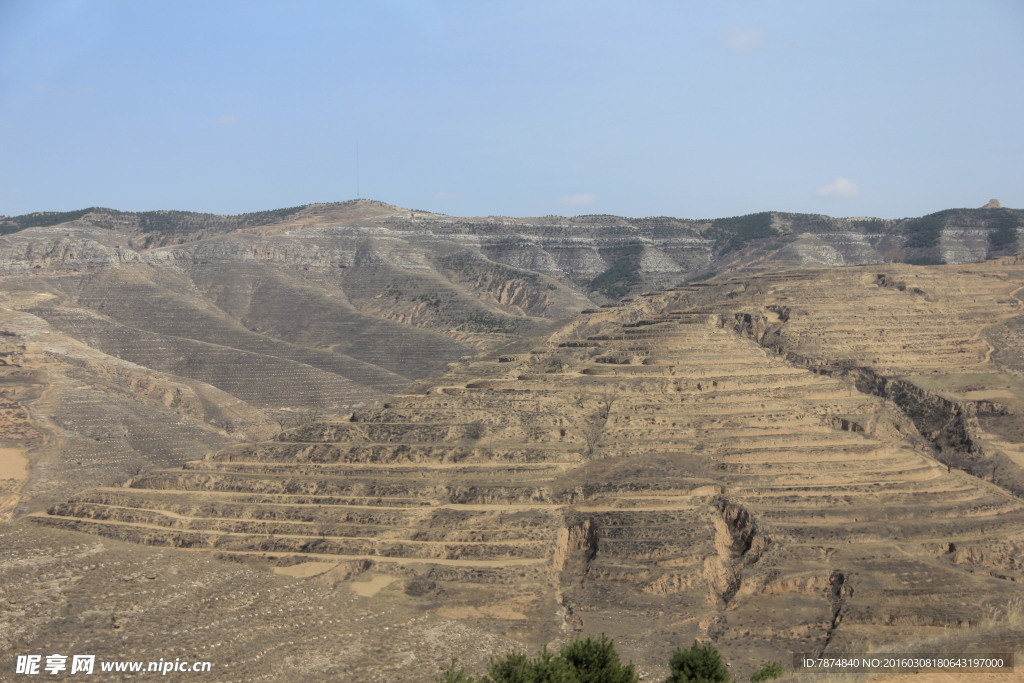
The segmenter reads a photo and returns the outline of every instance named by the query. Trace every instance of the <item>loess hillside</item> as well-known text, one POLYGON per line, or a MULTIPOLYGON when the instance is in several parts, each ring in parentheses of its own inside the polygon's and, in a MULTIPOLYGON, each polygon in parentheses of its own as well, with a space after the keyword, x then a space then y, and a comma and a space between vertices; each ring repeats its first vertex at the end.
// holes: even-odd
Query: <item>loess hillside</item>
POLYGON ((279 220, 289 211, 266 212, 230 220, 176 212, 134 216, 105 210, 41 215, 6 222, 11 233, 0 239, 0 376, 11 413, 31 427, 32 435, 4 432, 0 437, 21 463, 29 454, 32 468, 15 467, 0 515, 54 501, 53 492, 121 481, 148 467, 178 464, 233 442, 263 439, 277 431, 381 399, 463 357, 543 329, 591 304, 581 291, 546 275, 489 261, 478 250, 447 239, 420 246, 360 223, 394 211, 376 203, 354 202, 331 214, 331 222, 350 219, 356 226, 327 225, 253 232, 251 226, 279 220))
MULTIPOLYGON (((743 679, 763 660, 788 661, 789 655, 877 651, 899 647, 918 652, 1019 651, 1024 632, 1011 607, 1024 600, 1024 394, 1022 354, 1024 259, 1008 257, 984 263, 925 267, 899 264, 764 273, 750 260, 732 277, 650 293, 599 308, 449 367, 446 373, 334 420, 310 421, 271 438, 228 446, 179 467, 137 473, 126 485, 85 489, 18 523, 6 536, 22 567, 39 561, 37 533, 121 567, 136 549, 147 563, 145 609, 122 619, 121 638, 137 647, 155 638, 164 597, 196 557, 208 557, 215 577, 247 582, 230 600, 252 604, 245 591, 264 584, 270 612, 230 605, 210 651, 238 679, 281 670, 270 624, 279 623, 291 651, 317 662, 317 675, 384 681, 397 670, 433 676, 451 653, 479 663, 474 641, 486 637, 496 650, 517 643, 533 648, 582 634, 608 634, 648 675, 659 676, 674 647, 700 637, 716 643, 743 679), (370 632, 384 644, 373 657, 335 646, 338 638, 365 639, 370 632), (287 615, 274 622, 274 604, 285 589, 304 593, 287 615), (341 597, 352 602, 345 614, 368 619, 369 631, 333 612, 341 597), (316 638, 295 639, 294 620, 313 619, 316 638)), ((50 610, 11 639, 15 649, 45 640, 45 626, 75 620, 50 610)), ((93 575, 90 588, 60 588, 83 615, 112 589, 93 575)), ((68 648, 107 642, 103 624, 66 628, 68 648)), ((9 579, 32 600, 40 591, 7 569, 9 579)), ((134 330, 138 324, 114 304, 109 319, 134 330)), ((38 308, 23 312, 58 326, 38 308)))
POLYGON ((955 209, 908 220, 846 219, 778 212, 710 220, 597 216, 521 218, 443 216, 364 199, 226 216, 177 211, 127 212, 97 208, 0 218, 0 359, 0 381, 11 422, 0 438, 12 464, 0 517, 40 508, 79 488, 117 483, 152 467, 177 465, 232 443, 256 441, 277 431, 369 405, 441 370, 458 359, 520 339, 537 338, 581 310, 634 293, 711 277, 743 276, 792 268, 901 261, 962 263, 1020 251, 1024 211, 1003 208, 955 209))

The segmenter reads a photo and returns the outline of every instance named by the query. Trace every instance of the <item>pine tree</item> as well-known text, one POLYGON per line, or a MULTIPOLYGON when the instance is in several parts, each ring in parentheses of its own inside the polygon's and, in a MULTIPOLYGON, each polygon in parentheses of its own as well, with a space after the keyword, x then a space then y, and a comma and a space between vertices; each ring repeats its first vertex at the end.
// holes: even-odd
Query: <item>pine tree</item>
POLYGON ((689 649, 678 648, 674 653, 669 664, 671 673, 664 683, 726 683, 731 680, 729 673, 717 650, 711 645, 701 645, 695 641, 689 649))

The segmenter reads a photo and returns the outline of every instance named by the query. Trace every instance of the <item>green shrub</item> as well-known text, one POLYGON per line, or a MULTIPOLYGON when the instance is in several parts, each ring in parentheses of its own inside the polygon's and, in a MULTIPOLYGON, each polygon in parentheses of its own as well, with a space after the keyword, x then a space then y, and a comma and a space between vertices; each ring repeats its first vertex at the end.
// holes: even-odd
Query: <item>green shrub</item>
POLYGON ((492 661, 488 668, 488 675, 483 679, 484 683, 587 683, 587 679, 581 678, 572 665, 559 655, 555 655, 545 649, 536 657, 531 660, 521 653, 513 653, 504 658, 492 661))
POLYGON ((945 226, 948 219, 956 214, 956 210, 945 210, 918 218, 906 219, 903 223, 902 228, 907 237, 904 247, 909 248, 931 248, 937 246, 942 230, 945 226))
POLYGON ((520 652, 511 653, 503 657, 492 659, 488 666, 487 673, 484 677, 469 676, 453 661, 442 675, 436 679, 437 683, 638 683, 639 679, 632 664, 622 665, 611 640, 602 635, 600 639, 577 639, 565 645, 555 654, 545 649, 533 659, 520 652))
POLYGON ((436 683, 479 683, 479 679, 474 678, 466 674, 464 670, 458 667, 455 659, 453 659, 444 673, 443 673, 435 679, 436 683))
POLYGON ((775 662, 767 662, 751 675, 750 680, 753 683, 757 683, 780 678, 785 675, 785 671, 779 663, 775 662))
POLYGON ((1017 242, 1017 234, 1018 220, 1008 211, 1004 209, 987 210, 990 215, 989 226, 991 230, 988 234, 988 239, 991 246, 995 249, 1012 246, 1017 242))
POLYGON ((66 212, 38 212, 15 217, 8 220, 17 226, 3 232, 14 232, 23 229, 34 227, 49 227, 63 223, 77 220, 91 212, 99 210, 96 206, 84 209, 66 212))
POLYGON ((768 211, 750 215, 726 218, 714 219, 709 234, 714 237, 720 246, 722 255, 741 249, 752 240, 770 238, 779 233, 772 225, 772 216, 768 211))
POLYGON ((643 245, 635 242, 616 249, 614 255, 618 258, 612 266, 592 280, 590 284, 591 291, 597 291, 610 298, 616 299, 625 296, 631 287, 640 283, 640 267, 639 258, 643 250, 643 245))
POLYGON ((639 680, 632 664, 623 666, 616 652, 612 641, 602 634, 601 639, 577 639, 560 648, 559 656, 567 661, 574 668, 582 682, 597 681, 604 683, 633 683, 639 680))
POLYGON ((695 641, 689 649, 678 648, 674 653, 669 664, 671 673, 664 683, 725 683, 731 680, 729 673, 716 648, 710 645, 701 645, 695 641))

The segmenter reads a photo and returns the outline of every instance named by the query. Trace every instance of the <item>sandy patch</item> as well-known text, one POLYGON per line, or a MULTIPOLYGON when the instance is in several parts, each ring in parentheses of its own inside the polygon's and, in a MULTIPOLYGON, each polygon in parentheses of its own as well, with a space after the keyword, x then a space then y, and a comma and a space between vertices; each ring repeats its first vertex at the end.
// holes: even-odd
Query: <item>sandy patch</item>
POLYGON ((349 584, 352 591, 361 596, 366 597, 373 597, 385 587, 398 580, 398 577, 379 574, 373 574, 368 580, 362 581, 354 581, 349 584))
POLYGON ((467 605, 436 608, 435 613, 445 618, 464 619, 482 618, 512 620, 516 621, 529 619, 525 612, 528 606, 529 599, 521 598, 515 598, 488 605, 475 606, 467 605))
POLYGON ((6 307, 17 309, 25 308, 38 305, 44 302, 50 301, 58 297, 54 294, 38 292, 18 291, 0 293, 0 303, 6 307))
POLYGON ((298 578, 306 578, 319 575, 335 567, 339 563, 333 562, 306 562, 304 563, 281 567, 272 567, 275 574, 290 576, 298 578))
POLYGON ((448 607, 442 607, 435 610, 435 613, 442 617, 454 619, 481 618, 485 616, 484 612, 480 609, 476 607, 467 605, 468 606, 448 607))
POLYGON ((28 460, 23 449, 6 447, 0 449, 0 521, 8 521, 12 519, 13 513, 20 499, 19 493, 28 475, 28 460))
POLYGON ((973 400, 1011 400, 1017 397, 1013 392, 1006 390, 972 390, 963 393, 964 397, 973 400))
POLYGON ((28 468, 28 461, 23 448, 0 448, 0 479, 8 479, 23 480, 27 478, 28 468))

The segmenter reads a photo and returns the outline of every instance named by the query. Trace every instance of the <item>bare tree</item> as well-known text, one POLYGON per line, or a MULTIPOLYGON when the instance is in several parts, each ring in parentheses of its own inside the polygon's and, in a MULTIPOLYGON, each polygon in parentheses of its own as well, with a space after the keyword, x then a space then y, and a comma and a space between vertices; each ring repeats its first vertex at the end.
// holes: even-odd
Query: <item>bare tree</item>
POLYGON ((557 353, 548 358, 543 367, 545 373, 553 374, 566 372, 571 365, 570 361, 565 353, 557 353))
POLYGON ((320 421, 325 417, 322 408, 315 406, 310 406, 291 411, 279 418, 278 422, 282 429, 292 429, 297 427, 304 426, 320 421))
POLYGON ((480 420, 477 420, 466 425, 466 434, 468 438, 477 441, 483 438, 487 432, 487 424, 480 420))
POLYGON ((130 465, 127 469, 128 478, 124 483, 125 486, 130 486, 133 480, 149 470, 151 466, 146 463, 139 463, 137 462, 130 465))
POLYGON ((314 513, 313 519, 314 527, 318 536, 321 538, 331 535, 335 530, 336 524, 336 520, 329 510, 320 510, 314 513))
POLYGON ((613 405, 617 397, 618 393, 615 387, 606 384, 599 393, 597 397, 598 415, 602 420, 606 421, 610 415, 613 405))
POLYGON ((584 420, 578 427, 587 447, 586 455, 591 457, 595 455, 600 438, 603 432, 604 425, 604 421, 600 420, 584 420))
POLYGON ((570 395, 573 401, 577 408, 583 409, 585 405, 585 402, 589 394, 582 388, 576 388, 570 395))
POLYGON ((597 452, 598 444, 606 426, 617 397, 616 387, 606 384, 600 391, 583 396, 575 392, 573 396, 580 408, 585 408, 588 404, 592 406, 591 410, 583 414, 580 419, 574 421, 587 446, 587 456, 593 456, 597 452))

